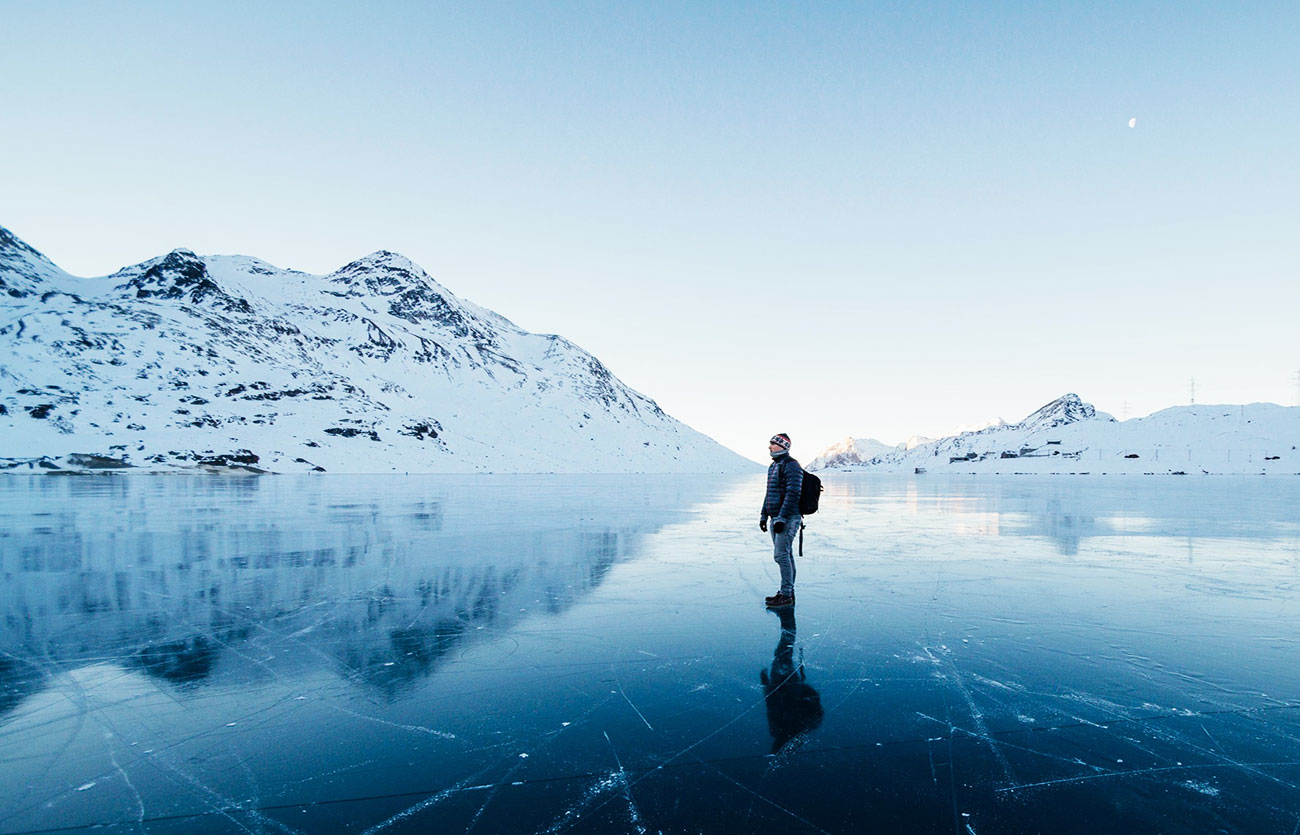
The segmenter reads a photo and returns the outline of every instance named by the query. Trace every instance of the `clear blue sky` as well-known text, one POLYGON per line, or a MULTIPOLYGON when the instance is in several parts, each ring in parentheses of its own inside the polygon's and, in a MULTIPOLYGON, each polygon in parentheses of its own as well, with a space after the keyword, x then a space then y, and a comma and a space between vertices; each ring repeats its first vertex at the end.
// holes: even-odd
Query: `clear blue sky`
POLYGON ((1194 376, 1198 402, 1296 402, 1300 333, 1300 3, 492 3, 0 2, 0 222, 74 274, 99 275, 183 245, 202 253, 249 253, 284 267, 324 273, 377 248, 400 250, 450 289, 533 330, 567 335, 676 416, 744 453, 761 458, 771 432, 789 431, 802 458, 848 434, 892 441, 999 416, 1013 421, 1068 390, 1121 417, 1185 402, 1194 376))

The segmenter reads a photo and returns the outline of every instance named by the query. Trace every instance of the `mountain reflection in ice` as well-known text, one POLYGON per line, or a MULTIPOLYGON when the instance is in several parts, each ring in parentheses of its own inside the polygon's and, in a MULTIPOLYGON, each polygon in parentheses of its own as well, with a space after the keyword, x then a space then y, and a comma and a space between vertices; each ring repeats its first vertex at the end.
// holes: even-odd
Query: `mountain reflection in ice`
POLYGON ((828 481, 828 495, 852 502, 887 501, 908 516, 942 515, 963 532, 1049 538, 1063 554, 1074 554, 1084 539, 1122 536, 1187 537, 1196 539, 1296 537, 1300 518, 1294 511, 1299 479, 1243 477, 1065 477, 1051 476, 976 478, 945 476, 910 479, 850 476, 828 481))
MULTIPOLYGON (((112 656, 117 664, 181 687, 199 684, 211 674, 218 655, 244 657, 242 675, 257 679, 266 671, 247 657, 248 648, 290 635, 300 648, 298 663, 323 667, 390 699, 411 681, 430 674, 450 651, 487 628, 493 635, 533 612, 559 613, 600 582, 613 564, 691 501, 679 480, 641 477, 630 491, 605 479, 365 478, 108 478, 35 478, 21 482, 32 491, 3 511, 4 646, 10 660, 37 657, 63 666, 112 656)), ((27 677, 25 686, 40 686, 40 677, 27 677)))
POLYGON ((828 475, 821 513, 809 518, 796 610, 764 611, 760 600, 777 588, 769 541, 756 527, 762 478, 656 477, 6 477, 0 485, 0 834, 95 827, 124 832, 731 832, 778 828, 787 832, 1292 831, 1300 819, 1300 520, 1300 478, 892 478, 828 475))

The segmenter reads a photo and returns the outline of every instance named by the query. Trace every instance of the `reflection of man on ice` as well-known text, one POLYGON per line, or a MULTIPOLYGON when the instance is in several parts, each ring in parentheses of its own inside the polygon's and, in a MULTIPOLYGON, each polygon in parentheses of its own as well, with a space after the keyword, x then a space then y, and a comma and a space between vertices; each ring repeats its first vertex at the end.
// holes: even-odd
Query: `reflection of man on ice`
POLYGON ((819 694, 812 686, 806 683, 806 675, 801 662, 796 669, 793 658, 793 650, 796 634, 796 626, 793 608, 776 609, 781 625, 781 633, 770 670, 760 670, 760 679, 763 686, 770 734, 773 738, 772 753, 777 753, 803 734, 819 726, 824 714, 819 694))
POLYGON ((802 525, 800 501, 804 472, 799 462, 789 455, 791 441, 788 435, 781 433, 770 438, 769 451, 773 460, 768 469, 766 492, 759 525, 762 531, 768 531, 768 519, 772 517, 771 534, 774 545, 774 559, 780 568, 781 585, 777 594, 764 598, 768 607, 792 606, 795 602, 794 590, 795 570, 792 544, 802 525))

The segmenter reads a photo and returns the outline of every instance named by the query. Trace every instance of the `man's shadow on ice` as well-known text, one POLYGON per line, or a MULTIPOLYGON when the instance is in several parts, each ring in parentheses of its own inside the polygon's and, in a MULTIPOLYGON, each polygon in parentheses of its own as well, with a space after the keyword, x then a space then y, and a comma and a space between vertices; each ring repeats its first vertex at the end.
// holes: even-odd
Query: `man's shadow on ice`
POLYGON ((760 670, 760 679, 763 686, 770 734, 773 738, 772 753, 777 753, 789 746, 798 746, 809 732, 820 726, 824 713, 818 691, 808 684, 802 661, 796 666, 793 653, 796 636, 796 625, 793 607, 774 610, 780 619, 781 632, 770 670, 760 670))

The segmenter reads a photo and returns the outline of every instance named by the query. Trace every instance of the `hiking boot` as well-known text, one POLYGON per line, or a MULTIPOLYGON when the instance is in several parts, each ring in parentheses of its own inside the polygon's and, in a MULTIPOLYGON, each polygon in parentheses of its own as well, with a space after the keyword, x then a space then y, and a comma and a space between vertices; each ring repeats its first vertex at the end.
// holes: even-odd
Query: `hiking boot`
POLYGON ((765 598, 765 603, 768 608, 776 608, 792 606, 795 604, 795 598, 793 594, 787 595, 779 593, 765 598))

